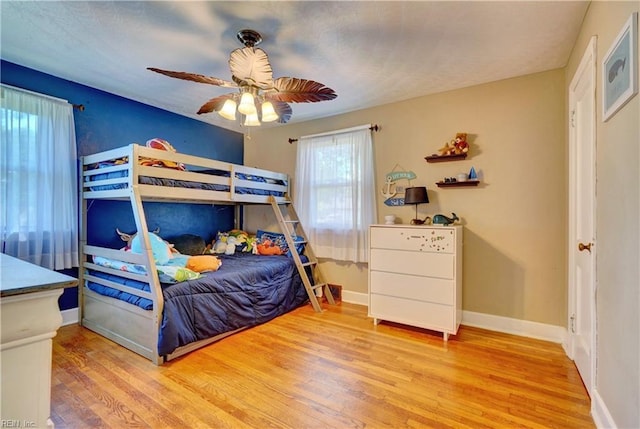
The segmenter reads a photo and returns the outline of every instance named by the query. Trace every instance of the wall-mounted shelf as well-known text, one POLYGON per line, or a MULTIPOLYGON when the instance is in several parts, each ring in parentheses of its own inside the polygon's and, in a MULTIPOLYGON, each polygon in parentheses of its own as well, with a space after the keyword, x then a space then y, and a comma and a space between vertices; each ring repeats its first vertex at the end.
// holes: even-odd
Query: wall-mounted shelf
POLYGON ((428 163, 454 161, 461 160, 463 160, 467 157, 467 153, 461 153, 463 154, 445 155, 433 155, 425 157, 425 159, 428 163))
POLYGON ((479 180, 467 180, 467 181, 445 182, 436 182, 437 187, 463 187, 476 186, 479 184, 479 180))

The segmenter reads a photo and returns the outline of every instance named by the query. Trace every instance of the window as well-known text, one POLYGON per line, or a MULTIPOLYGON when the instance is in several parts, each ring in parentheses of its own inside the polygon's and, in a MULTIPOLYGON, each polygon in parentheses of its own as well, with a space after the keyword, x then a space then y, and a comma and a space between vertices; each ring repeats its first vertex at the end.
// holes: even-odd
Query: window
POLYGON ((367 262, 367 244, 368 228, 377 218, 375 201, 373 153, 369 125, 333 133, 299 138, 298 142, 294 204, 317 256, 345 261, 360 262, 367 262))
POLYGON ((0 149, 0 234, 2 252, 50 269, 63 269, 78 266, 77 152, 76 147, 72 106, 65 101, 2 85, 0 112, 0 139, 2 143, 0 149))

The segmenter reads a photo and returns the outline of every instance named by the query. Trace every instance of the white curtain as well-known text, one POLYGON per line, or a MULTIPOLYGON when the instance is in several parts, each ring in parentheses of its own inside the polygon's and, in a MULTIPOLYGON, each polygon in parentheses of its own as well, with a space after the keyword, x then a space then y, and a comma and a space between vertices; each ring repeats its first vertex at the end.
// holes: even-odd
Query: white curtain
POLYGON ((0 237, 2 241, 2 252, 47 268, 56 270, 78 266, 78 221, 77 154, 72 105, 65 101, 2 85, 2 95, 0 108, 1 122, 0 179, 0 237))
POLYGON ((343 261, 368 262, 368 226, 377 220, 374 184, 374 168, 371 132, 368 125, 331 134, 303 137, 298 140, 294 204, 315 253, 319 257, 343 261))

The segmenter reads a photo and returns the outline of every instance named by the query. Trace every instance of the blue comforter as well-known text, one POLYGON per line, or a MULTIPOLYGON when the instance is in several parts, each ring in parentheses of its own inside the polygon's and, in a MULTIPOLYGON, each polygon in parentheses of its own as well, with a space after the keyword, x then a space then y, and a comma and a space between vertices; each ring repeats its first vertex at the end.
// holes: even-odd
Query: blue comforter
MULTIPOLYGON (((169 285, 162 284, 165 304, 158 343, 158 355, 168 355, 181 346, 241 328, 254 326, 265 322, 285 313, 307 302, 308 298, 303 284, 292 259, 285 256, 264 256, 243 253, 234 255, 218 255, 224 261, 218 271, 206 273, 202 278, 169 285)), ((98 291, 97 284, 89 282, 89 287, 104 295, 106 291, 98 291)), ((129 279, 128 285, 134 286, 129 279)))

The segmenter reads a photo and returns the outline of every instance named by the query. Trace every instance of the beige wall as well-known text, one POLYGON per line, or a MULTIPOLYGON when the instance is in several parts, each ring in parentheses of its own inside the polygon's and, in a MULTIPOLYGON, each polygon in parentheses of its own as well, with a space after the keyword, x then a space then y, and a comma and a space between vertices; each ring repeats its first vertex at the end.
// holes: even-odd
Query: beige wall
POLYGON ((566 82, 570 82, 592 35, 597 35, 597 88, 596 92, 597 120, 596 126, 597 150, 596 270, 597 274, 597 372, 595 389, 619 428, 640 428, 640 422, 640 254, 640 124, 639 95, 635 97, 606 123, 602 122, 602 105, 601 65, 604 55, 633 11, 638 12, 640 3, 635 2, 593 2, 590 6, 566 70, 566 82))
MULTIPOLYGON (((380 194, 385 175, 399 165, 418 174, 412 185, 427 185, 430 203, 419 207, 419 216, 456 212, 465 226, 463 301, 464 310, 557 325, 565 326, 567 302, 566 283, 566 227, 567 205, 565 117, 565 75, 563 69, 546 72, 419 98, 315 121, 252 131, 251 139, 245 139, 245 164, 295 174, 296 147, 286 141, 291 138, 369 123, 380 124, 381 130, 374 134, 379 222, 387 214, 395 214, 406 224, 414 217, 416 207, 386 207, 380 194), (424 157, 433 153, 447 141, 453 138, 457 132, 469 133, 470 155, 464 162, 427 163, 424 157), (478 172, 483 183, 477 188, 437 188, 434 182, 461 172, 468 172, 472 165, 478 172)), ((323 261, 321 268, 330 282, 343 285, 345 290, 367 294, 367 266, 323 261)), ((270 219, 268 210, 253 208, 249 211, 247 229, 254 230, 270 219)))

